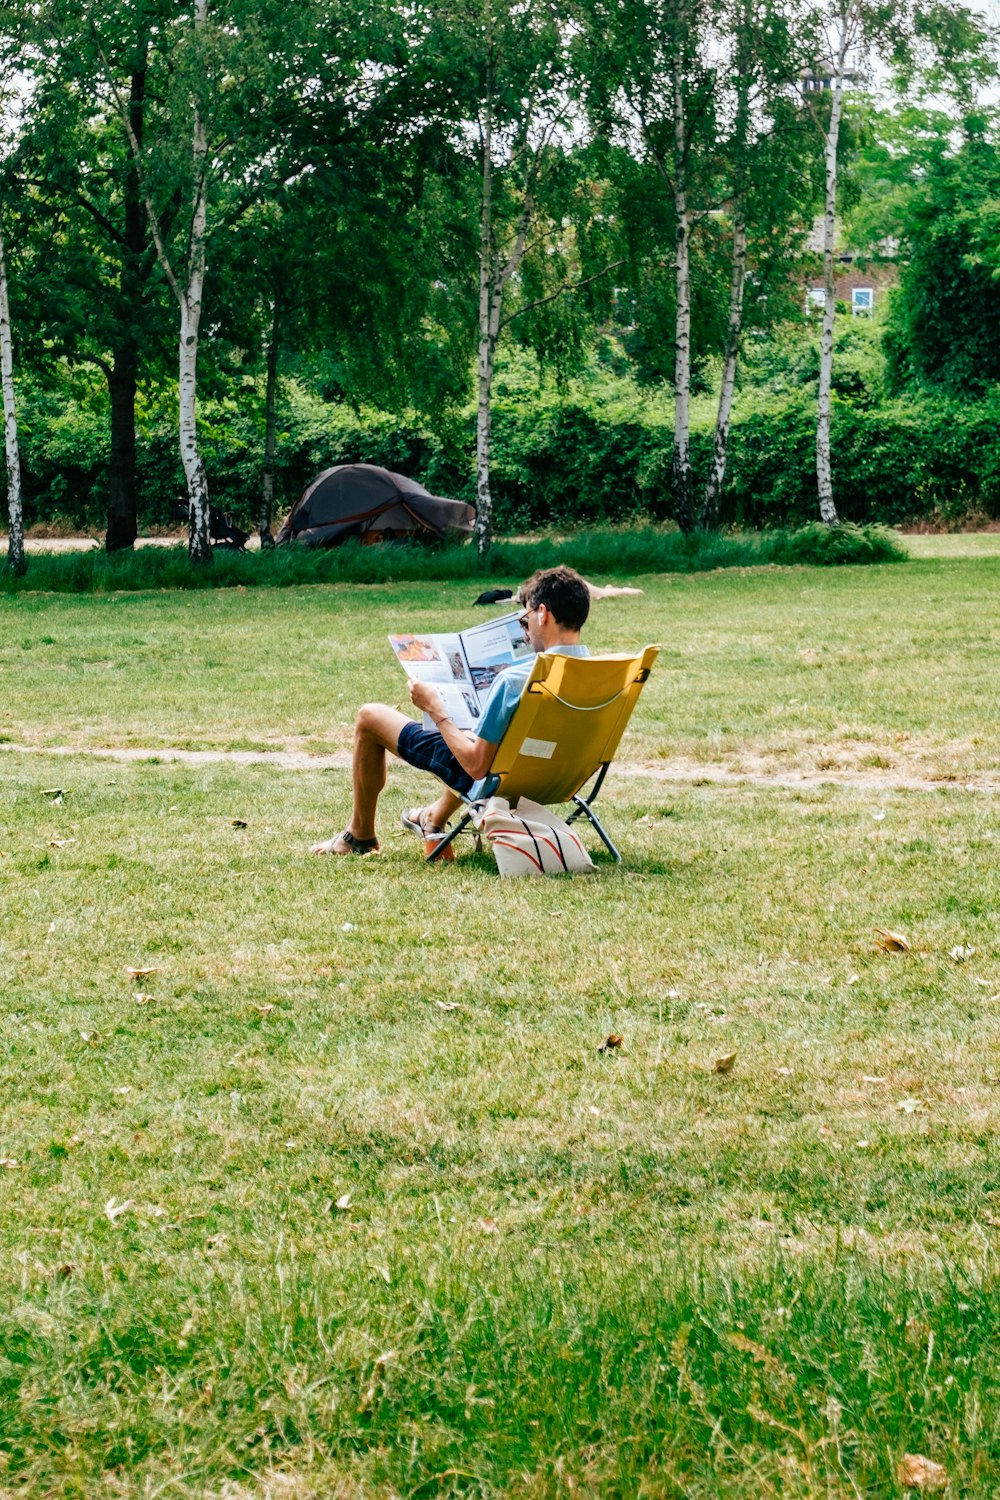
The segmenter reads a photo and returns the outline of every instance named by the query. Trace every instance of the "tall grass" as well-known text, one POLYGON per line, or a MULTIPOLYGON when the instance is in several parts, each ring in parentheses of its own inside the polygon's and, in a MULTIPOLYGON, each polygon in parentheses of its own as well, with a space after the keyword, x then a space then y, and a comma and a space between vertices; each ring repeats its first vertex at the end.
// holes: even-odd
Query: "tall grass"
POLYGON ((34 1493, 96 1494, 111 1468, 132 1476, 136 1489, 170 1469, 172 1493, 221 1493, 219 1485, 275 1466, 289 1477, 281 1495, 670 1496, 896 1496, 896 1468, 906 1451, 946 1458, 954 1494, 987 1497, 1000 1477, 994 1444, 1000 1392, 997 1358, 998 1282, 975 1271, 957 1279, 896 1275, 850 1254, 830 1262, 762 1263, 733 1276, 653 1259, 637 1265, 580 1267, 569 1257, 515 1267, 504 1253, 421 1271, 401 1260, 387 1269, 391 1285, 359 1263, 334 1277, 321 1256, 295 1255, 277 1244, 269 1264, 240 1277, 225 1251, 192 1267, 188 1284, 165 1287, 141 1257, 123 1282, 84 1269, 35 1292, 0 1319, 7 1354, 5 1467, 34 1493))
POLYGON ((219 548, 210 567, 191 567, 185 547, 151 548, 109 555, 101 551, 34 555, 26 575, 16 578, 7 569, 0 571, 0 588, 9 593, 28 590, 73 593, 96 593, 148 589, 191 589, 215 587, 280 587, 314 583, 376 583, 419 580, 469 580, 517 582, 536 569, 566 563, 586 574, 620 578, 660 572, 684 573, 771 564, 815 566, 903 561, 908 554, 896 534, 877 526, 829 528, 816 524, 794 532, 779 531, 755 534, 681 533, 652 526, 584 531, 573 535, 497 542, 484 563, 471 544, 433 547, 410 544, 364 547, 353 541, 330 551, 291 546, 263 554, 240 554, 219 548))

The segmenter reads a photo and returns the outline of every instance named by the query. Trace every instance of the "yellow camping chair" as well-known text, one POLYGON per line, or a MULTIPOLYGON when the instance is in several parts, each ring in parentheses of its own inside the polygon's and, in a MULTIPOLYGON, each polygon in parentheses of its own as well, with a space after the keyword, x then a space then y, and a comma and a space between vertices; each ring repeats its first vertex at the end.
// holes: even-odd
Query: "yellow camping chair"
POLYGON ((659 648, 650 645, 639 655, 574 656, 539 654, 514 715, 497 750, 479 799, 463 798, 470 810, 426 859, 432 863, 472 819, 473 813, 495 794, 507 798, 512 806, 523 796, 547 806, 572 801, 576 806, 568 821, 585 814, 617 863, 622 858, 592 808, 659 648), (590 780, 595 779, 587 797, 580 794, 590 780))

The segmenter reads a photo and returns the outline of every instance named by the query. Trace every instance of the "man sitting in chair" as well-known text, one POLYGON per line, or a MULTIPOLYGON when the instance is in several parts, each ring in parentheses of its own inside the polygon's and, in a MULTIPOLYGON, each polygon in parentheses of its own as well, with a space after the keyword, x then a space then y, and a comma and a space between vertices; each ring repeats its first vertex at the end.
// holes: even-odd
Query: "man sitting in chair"
MULTIPOLYGON (((478 737, 459 730, 447 714, 434 684, 416 680, 410 683, 411 702, 434 721, 435 731, 428 731, 393 707, 375 703, 362 705, 356 717, 353 759, 353 811, 348 828, 311 849, 311 853, 327 855, 370 854, 380 849, 375 830, 377 802, 386 781, 386 751, 391 752, 416 768, 429 771, 445 784, 435 803, 403 813, 403 826, 423 839, 442 835, 453 814, 489 771, 497 749, 513 717, 534 664, 531 656, 498 674, 480 718, 478 737)), ((521 619, 533 651, 583 656, 590 654, 579 638, 591 607, 588 585, 574 570, 562 566, 535 573, 519 590, 525 608, 521 619)))

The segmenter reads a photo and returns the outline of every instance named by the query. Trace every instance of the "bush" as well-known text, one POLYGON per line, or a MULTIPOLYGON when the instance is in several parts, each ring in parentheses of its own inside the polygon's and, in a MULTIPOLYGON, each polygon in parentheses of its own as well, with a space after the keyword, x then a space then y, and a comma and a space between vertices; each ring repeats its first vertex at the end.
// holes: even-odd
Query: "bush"
POLYGON ((878 525, 857 526, 848 522, 832 528, 821 522, 814 522, 791 532, 776 532, 765 535, 762 544, 762 556, 773 564, 821 566, 882 563, 906 560, 907 553, 899 537, 886 528, 878 525))
MULTIPOLYGON (((630 381, 602 373, 578 380, 567 394, 539 387, 537 380, 499 381, 494 411, 492 480, 495 528, 500 535, 535 529, 662 521, 672 516, 672 403, 667 392, 642 392, 630 381)), ((868 343, 851 327, 843 334, 845 392, 833 398, 832 438, 834 494, 842 521, 895 525, 932 518, 947 524, 968 515, 1000 516, 1000 393, 976 405, 925 393, 889 401, 883 394, 868 343)), ((317 473, 333 464, 364 461, 409 473, 435 492, 474 503, 474 415, 467 410, 432 429, 417 419, 324 402, 292 380, 283 384, 278 423, 276 497, 279 508, 290 505, 317 473)), ((727 485, 721 508, 722 524, 752 529, 800 527, 816 517, 814 389, 806 349, 796 346, 802 369, 787 361, 740 391, 732 426, 727 485)), ((23 407, 26 524, 63 514, 84 530, 104 526, 106 438, 100 386, 84 387, 77 385, 52 395, 29 388, 23 407)), ((251 383, 230 403, 204 401, 201 407, 202 442, 213 502, 255 528, 261 480, 262 392, 251 383)), ((170 525, 184 484, 177 454, 176 415, 163 400, 143 404, 139 445, 140 525, 170 525)), ((704 396, 693 402, 691 448, 696 480, 707 472, 713 434, 714 401, 704 396)), ((757 379, 757 364, 750 363, 746 379, 757 379)))

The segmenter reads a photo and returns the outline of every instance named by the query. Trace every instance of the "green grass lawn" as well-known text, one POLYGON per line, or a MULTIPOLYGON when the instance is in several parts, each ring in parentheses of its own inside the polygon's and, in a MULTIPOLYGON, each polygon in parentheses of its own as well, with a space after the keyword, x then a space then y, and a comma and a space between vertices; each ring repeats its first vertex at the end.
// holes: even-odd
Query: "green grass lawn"
MULTIPOLYGON (((601 800, 627 860, 588 879, 501 883, 484 857, 429 870, 394 821, 423 785, 415 772, 394 772, 386 794, 383 856, 335 863, 305 856, 309 841, 344 825, 347 772, 54 758, 7 748, 0 756, 0 1030, 4 1290, 0 1299, 0 1494, 7 1496, 698 1496, 897 1496, 904 1452, 943 1464, 951 1496, 992 1496, 1000 1487, 997 1086, 1000 1081, 1000 880, 993 796, 925 778, 996 771, 996 558, 935 558, 887 569, 749 572, 644 580, 646 598, 598 605, 589 636, 608 650, 656 639, 665 647, 623 754, 669 774, 613 778, 601 800), (855 785, 740 783, 739 768, 824 771, 820 761, 865 773, 855 785), (703 763, 735 774, 721 785, 670 779, 670 767, 703 763), (875 926, 905 932, 911 952, 876 952, 875 926)), ((412 585, 0 600, 0 728, 11 745, 345 748, 356 701, 401 693, 384 635, 393 626, 465 623, 468 587, 412 585)))

